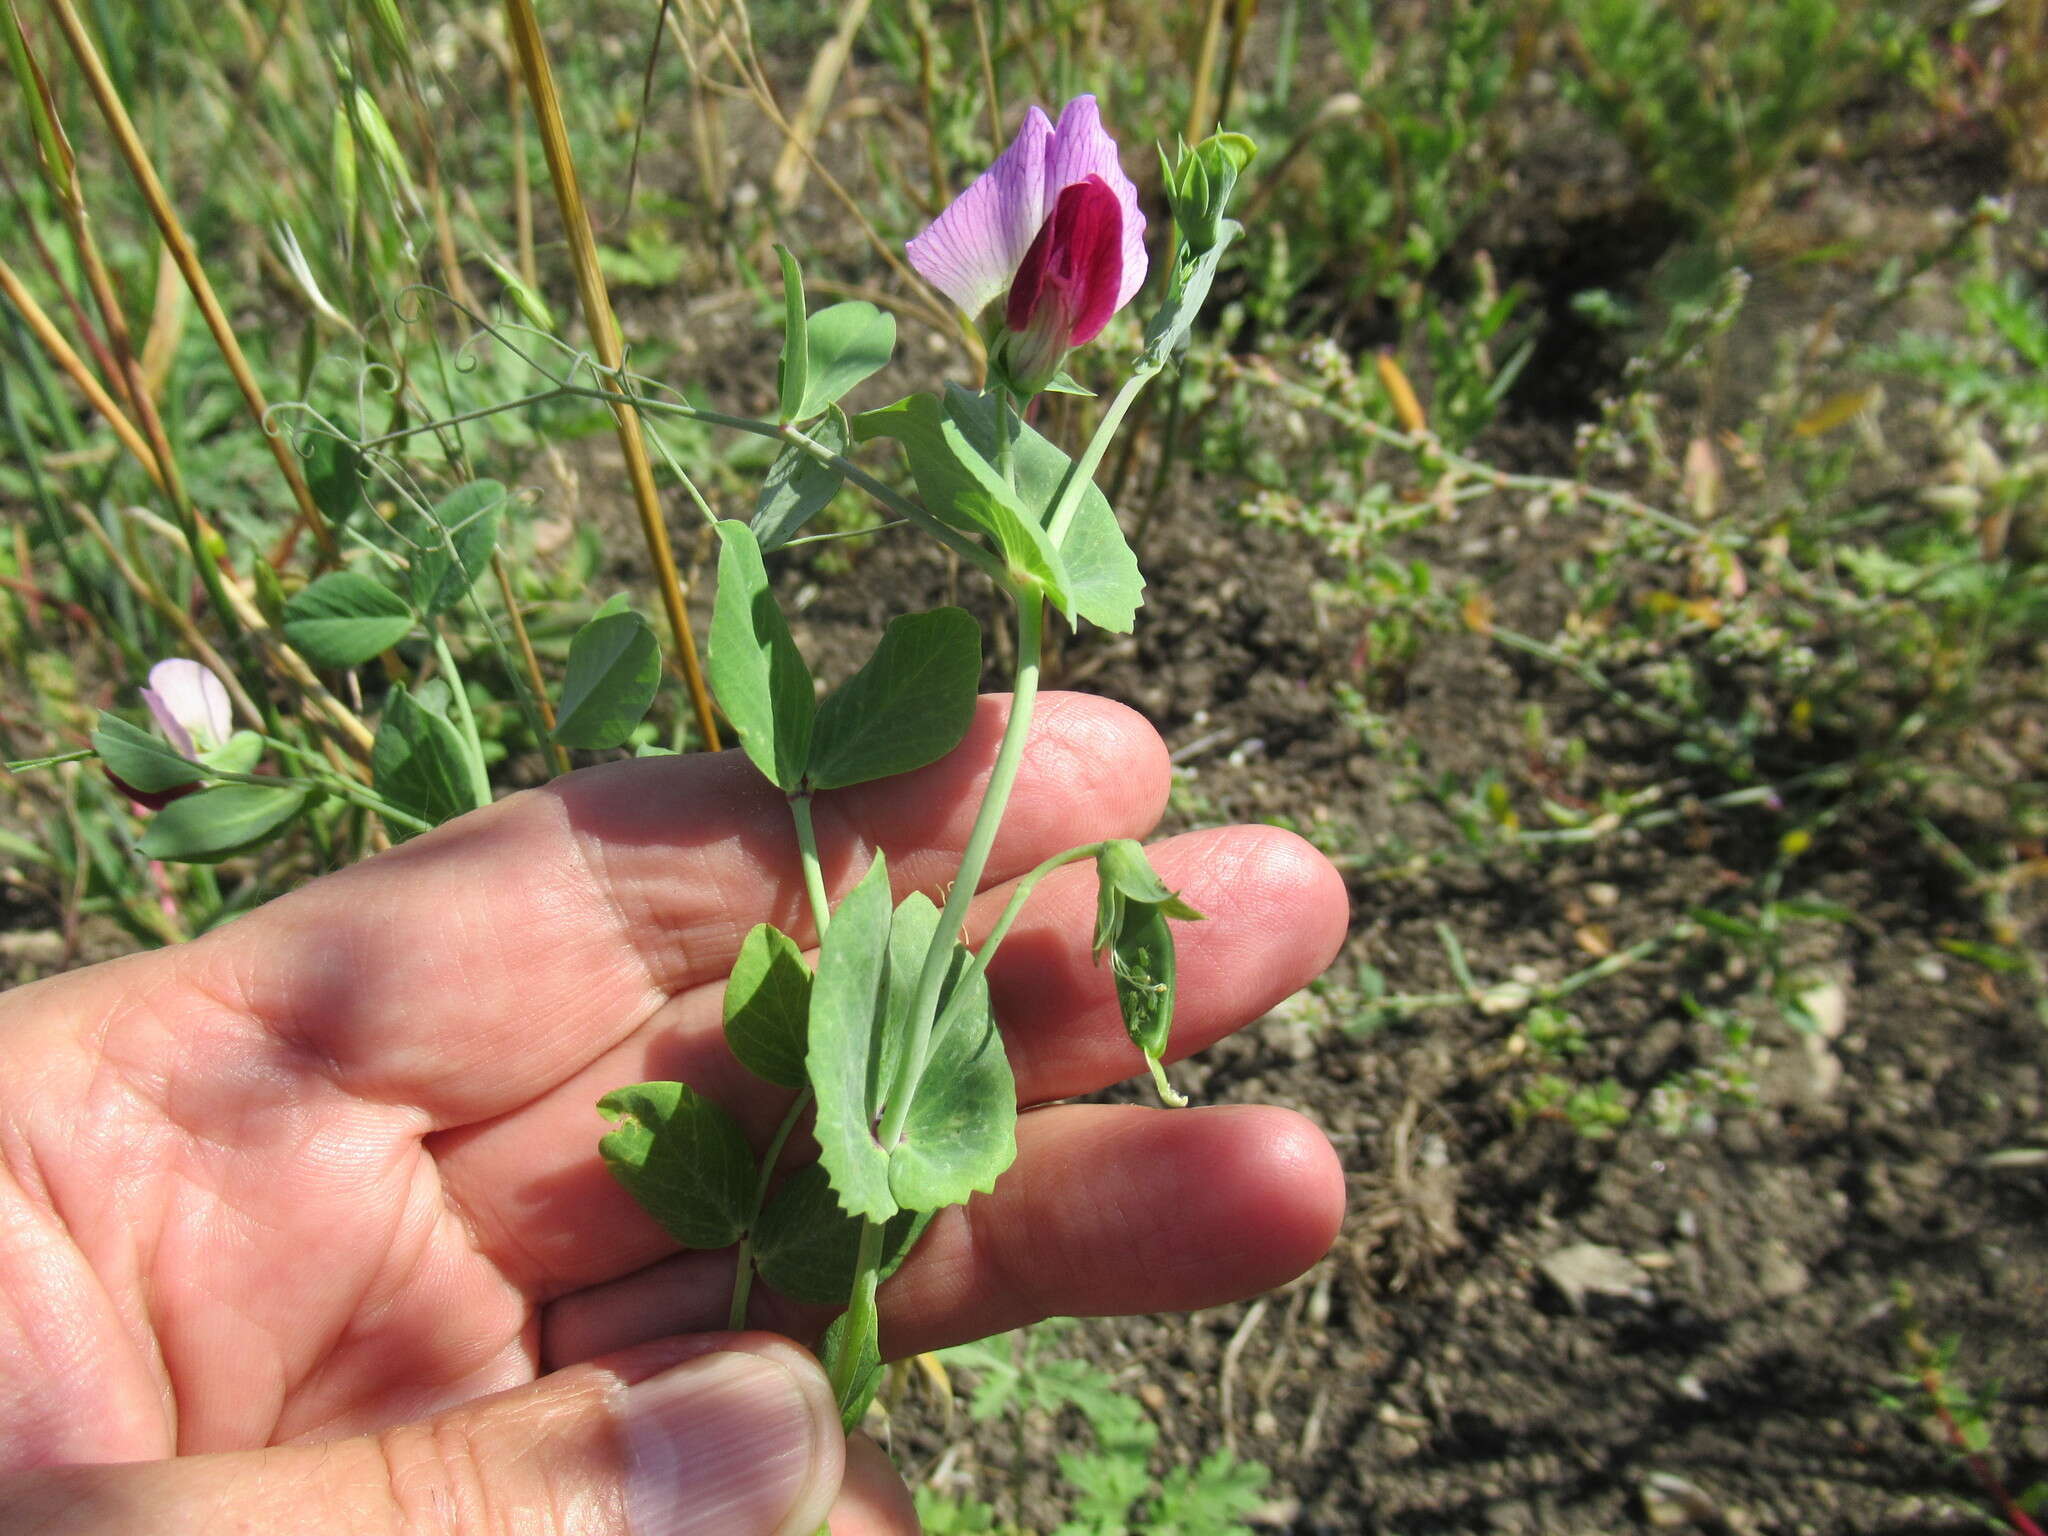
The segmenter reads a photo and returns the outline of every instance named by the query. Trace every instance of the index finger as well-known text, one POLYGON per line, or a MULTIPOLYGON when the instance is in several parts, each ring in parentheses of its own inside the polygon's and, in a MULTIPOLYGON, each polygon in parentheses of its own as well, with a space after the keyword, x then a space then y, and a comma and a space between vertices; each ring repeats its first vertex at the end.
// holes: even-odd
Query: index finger
MULTIPOLYGON (((787 803, 739 753, 613 762, 525 792, 279 900, 174 954, 185 983, 229 1008, 359 1099, 420 1108, 437 1127, 468 1123, 523 1104, 626 1036, 674 993, 723 977, 747 931, 765 921, 813 943, 787 803)), ((1074 844, 1145 834, 1163 808, 1169 770, 1159 737, 1131 710, 1084 695, 1050 694, 1040 700, 1023 766, 984 879, 999 882, 1074 844)), ((883 848, 898 892, 939 885, 955 871, 1008 715, 1008 698, 987 697, 963 743, 942 761, 907 775, 817 797, 815 811, 829 888, 848 886, 883 848)))

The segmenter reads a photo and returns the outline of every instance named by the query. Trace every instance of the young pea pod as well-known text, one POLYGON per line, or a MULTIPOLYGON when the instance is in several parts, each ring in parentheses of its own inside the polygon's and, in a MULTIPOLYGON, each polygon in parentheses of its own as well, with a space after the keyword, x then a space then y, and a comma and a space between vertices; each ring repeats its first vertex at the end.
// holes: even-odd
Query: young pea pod
POLYGON ((1204 915, 1166 887, 1135 840, 1115 840, 1104 844, 1098 856, 1098 909, 1092 949, 1098 962, 1108 953, 1123 1021, 1128 1035, 1144 1055, 1162 1100, 1177 1107, 1187 1102, 1167 1081, 1162 1061, 1170 1036, 1176 988, 1176 959, 1173 935, 1165 919, 1200 920, 1204 915))

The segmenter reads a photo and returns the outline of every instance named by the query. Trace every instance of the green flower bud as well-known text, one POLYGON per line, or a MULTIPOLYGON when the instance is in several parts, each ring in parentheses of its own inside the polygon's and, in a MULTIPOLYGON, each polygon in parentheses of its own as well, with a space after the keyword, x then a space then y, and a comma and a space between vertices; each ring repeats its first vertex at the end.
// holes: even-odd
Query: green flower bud
POLYGON ((1182 142, 1175 163, 1167 163, 1162 151, 1162 168, 1165 189, 1176 223, 1191 252, 1197 256, 1217 244, 1239 176, 1257 154, 1256 145, 1248 136, 1232 132, 1218 132, 1191 149, 1182 142))

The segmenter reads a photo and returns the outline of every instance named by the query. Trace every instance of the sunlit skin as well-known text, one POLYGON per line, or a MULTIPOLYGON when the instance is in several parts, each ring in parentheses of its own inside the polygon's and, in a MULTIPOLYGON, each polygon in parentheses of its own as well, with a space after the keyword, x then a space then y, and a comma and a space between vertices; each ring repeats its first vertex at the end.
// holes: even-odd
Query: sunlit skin
MULTIPOLYGON (((678 1253, 598 1163, 596 1099, 620 1082, 678 1077, 717 1097, 763 1142, 784 1100, 730 1060, 719 1029, 722 978, 744 933, 766 920, 809 942, 808 918, 784 803, 738 754, 613 763, 517 796, 255 911, 202 940, 19 988, 0 1003, 0 1449, 12 1470, 248 1448, 389 1429, 595 1357, 721 1326, 733 1273, 730 1253, 678 1253)), ((944 1212, 882 1298, 884 1351, 898 1356, 1060 1315, 1211 1306, 1283 1283, 1322 1255, 1342 1214, 1342 1172, 1319 1131, 1285 1109, 1053 1105, 1022 1117, 1019 1159, 992 1195, 944 1212)), ((1196 1051, 1260 1014, 1322 969, 1341 943, 1348 909, 1341 880, 1305 843, 1268 827, 1177 836, 1152 851, 1159 871, 1209 918, 1183 929, 1176 1055, 1196 1051)), ((1084 864, 1045 881, 990 975, 1025 1105, 1086 1094, 1143 1070, 1089 946, 1096 881, 1084 864)), ((1042 698, 1030 750, 974 919, 991 923, 1010 878, 1077 839, 1144 836, 1164 807, 1168 762, 1159 739, 1129 710, 1074 694, 1042 698)), ((900 894, 950 876, 1002 730, 1006 701, 987 697, 963 746, 930 769, 819 798, 816 814, 831 889, 843 894, 882 847, 900 894)), ((910 1529, 872 1456, 860 1449, 841 1531, 910 1529)), ((753 1322, 811 1342, 825 1317, 757 1290, 753 1322)), ((48 1484, 0 1481, 0 1531, 25 1494, 48 1484)))

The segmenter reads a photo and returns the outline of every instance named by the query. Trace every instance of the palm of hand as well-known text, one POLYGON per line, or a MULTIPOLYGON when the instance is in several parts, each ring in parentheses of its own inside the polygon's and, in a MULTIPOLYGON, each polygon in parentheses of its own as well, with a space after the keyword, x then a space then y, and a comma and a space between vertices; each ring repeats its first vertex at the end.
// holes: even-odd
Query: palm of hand
MULTIPOLYGON (((710 1093, 763 1141, 783 1105, 727 1057, 718 1028, 723 973, 754 922, 807 932, 785 810, 737 756, 616 764, 523 796, 264 908, 202 942, 57 979, 13 994, 0 1017, 0 1462, 16 1466, 147 1458, 381 1429, 647 1337, 722 1326, 731 1256, 679 1255, 596 1163, 597 1097, 624 1082, 676 1076, 710 1093)), ((1024 1117, 1019 1162, 993 1195, 944 1214, 884 1296, 885 1347, 900 1354, 1016 1325, 1043 1314, 1205 1306, 1288 1279, 1326 1247, 1341 1206, 1341 1179, 1320 1136, 1282 1111, 1164 1112, 1064 1105, 1024 1117)), ((1213 917, 1189 934, 1178 1051, 1195 1050, 1269 1006, 1325 964, 1344 928, 1342 889, 1324 863, 1285 834, 1239 829, 1169 843, 1160 867, 1213 917)), ((1044 884, 990 975, 1024 1103, 1088 1092, 1133 1073, 1109 984, 1085 956, 1093 877, 1073 868, 1044 884)), ((1004 879, 1075 842, 1145 833, 1162 804, 1166 766, 1155 736, 1113 705, 1049 698, 981 900, 985 925, 1004 879)), ((900 891, 948 878, 1000 731, 1002 703, 986 700, 975 730, 952 758, 912 776, 821 800, 817 814, 832 884, 844 889, 882 845, 900 891)), ((761 1296, 755 1319, 805 1337, 817 1315, 761 1296)))

